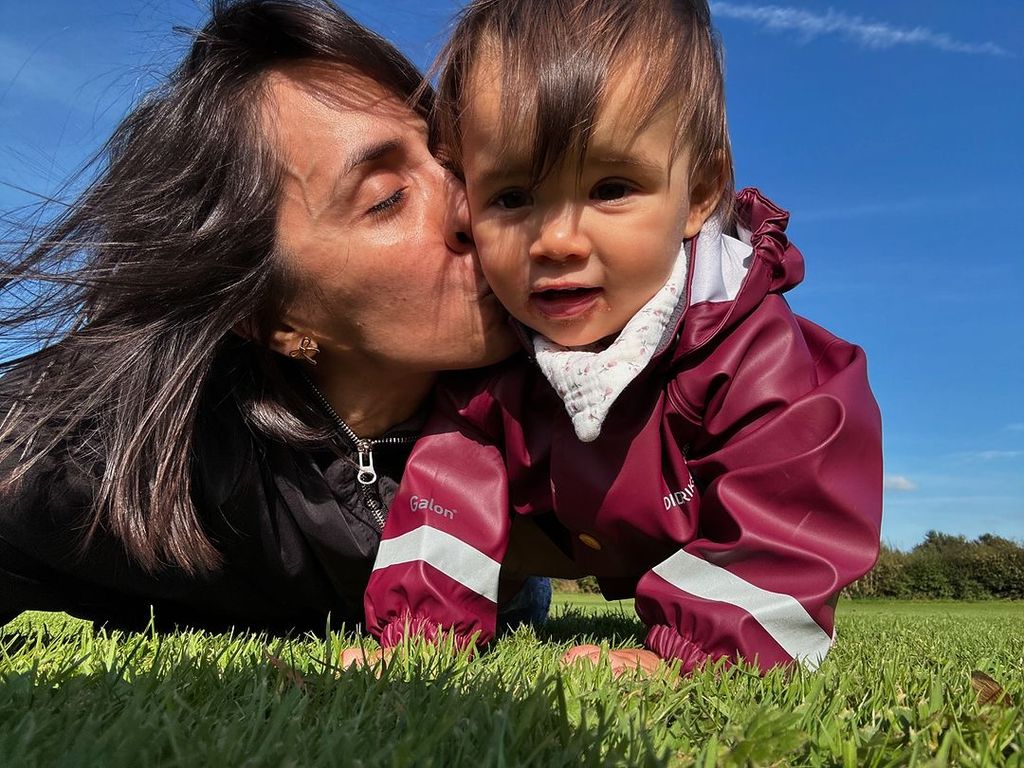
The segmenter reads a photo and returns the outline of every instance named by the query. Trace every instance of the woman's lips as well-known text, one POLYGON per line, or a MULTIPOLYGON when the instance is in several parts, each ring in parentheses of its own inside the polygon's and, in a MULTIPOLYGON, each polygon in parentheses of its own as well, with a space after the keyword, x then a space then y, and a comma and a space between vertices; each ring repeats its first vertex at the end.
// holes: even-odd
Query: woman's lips
POLYGON ((534 307, 547 317, 560 320, 571 319, 581 316, 595 304, 602 294, 602 289, 595 287, 572 287, 569 288, 550 289, 532 292, 529 300, 534 307))

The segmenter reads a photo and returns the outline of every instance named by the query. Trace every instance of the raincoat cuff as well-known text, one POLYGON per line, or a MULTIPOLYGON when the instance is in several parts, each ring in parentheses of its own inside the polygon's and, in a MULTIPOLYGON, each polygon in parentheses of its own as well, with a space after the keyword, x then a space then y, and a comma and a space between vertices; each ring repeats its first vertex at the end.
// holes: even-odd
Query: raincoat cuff
POLYGON ((432 644, 440 644, 444 642, 452 642, 457 649, 461 650, 474 645, 474 636, 460 633, 452 629, 447 629, 436 622, 425 617, 408 614, 393 620, 384 627, 379 638, 379 642, 382 648, 387 649, 393 648, 401 644, 404 640, 418 638, 432 644))
POLYGON ((680 674, 687 674, 713 658, 691 640, 682 636, 672 627, 665 625, 650 626, 644 645, 650 650, 667 661, 680 660, 680 674))

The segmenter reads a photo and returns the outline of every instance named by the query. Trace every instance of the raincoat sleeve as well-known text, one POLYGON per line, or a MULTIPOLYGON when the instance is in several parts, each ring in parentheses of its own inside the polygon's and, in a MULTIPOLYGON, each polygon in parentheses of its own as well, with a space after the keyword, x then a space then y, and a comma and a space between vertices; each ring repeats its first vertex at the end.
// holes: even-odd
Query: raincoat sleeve
POLYGON ((749 661, 763 670, 797 661, 814 670, 834 642, 834 609, 839 591, 873 567, 879 549, 882 480, 880 415, 868 385, 864 352, 793 314, 781 297, 774 294, 733 330, 709 355, 674 378, 668 390, 673 412, 670 428, 687 453, 687 463, 699 493, 697 537, 642 576, 637 589, 636 610, 649 628, 645 645, 665 659, 679 659, 684 673, 710 660, 749 661))
POLYGON ((384 648, 395 646, 408 636, 419 636, 435 642, 443 635, 460 647, 487 644, 495 634, 500 567, 507 548, 510 529, 507 476, 503 455, 478 417, 486 407, 484 395, 463 409, 443 393, 426 430, 414 448, 390 510, 365 597, 366 625, 384 648))

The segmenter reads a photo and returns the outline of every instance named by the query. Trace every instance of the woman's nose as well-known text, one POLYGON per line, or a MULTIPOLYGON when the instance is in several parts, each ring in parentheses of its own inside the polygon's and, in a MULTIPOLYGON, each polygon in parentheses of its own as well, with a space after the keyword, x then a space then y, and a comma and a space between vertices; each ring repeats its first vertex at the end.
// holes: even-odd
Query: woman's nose
POLYGON ((458 253, 465 253, 471 251, 474 246, 471 231, 471 225, 468 201, 463 183, 450 173, 446 173, 446 184, 448 192, 448 199, 445 229, 445 239, 449 248, 458 253))
POLYGON ((590 255, 591 244, 579 221, 579 213, 569 206, 554 215, 545 218, 539 232, 530 249, 530 256, 534 259, 560 262, 584 259, 590 255))

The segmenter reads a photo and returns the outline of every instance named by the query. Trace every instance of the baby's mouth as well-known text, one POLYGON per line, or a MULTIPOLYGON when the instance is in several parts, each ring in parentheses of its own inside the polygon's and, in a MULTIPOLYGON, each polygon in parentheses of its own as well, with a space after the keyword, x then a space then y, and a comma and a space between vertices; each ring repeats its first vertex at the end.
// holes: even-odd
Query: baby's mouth
POLYGON ((553 319, 571 319, 581 316, 595 304, 604 291, 598 287, 571 286, 562 288, 551 288, 531 292, 529 302, 543 314, 553 319))

